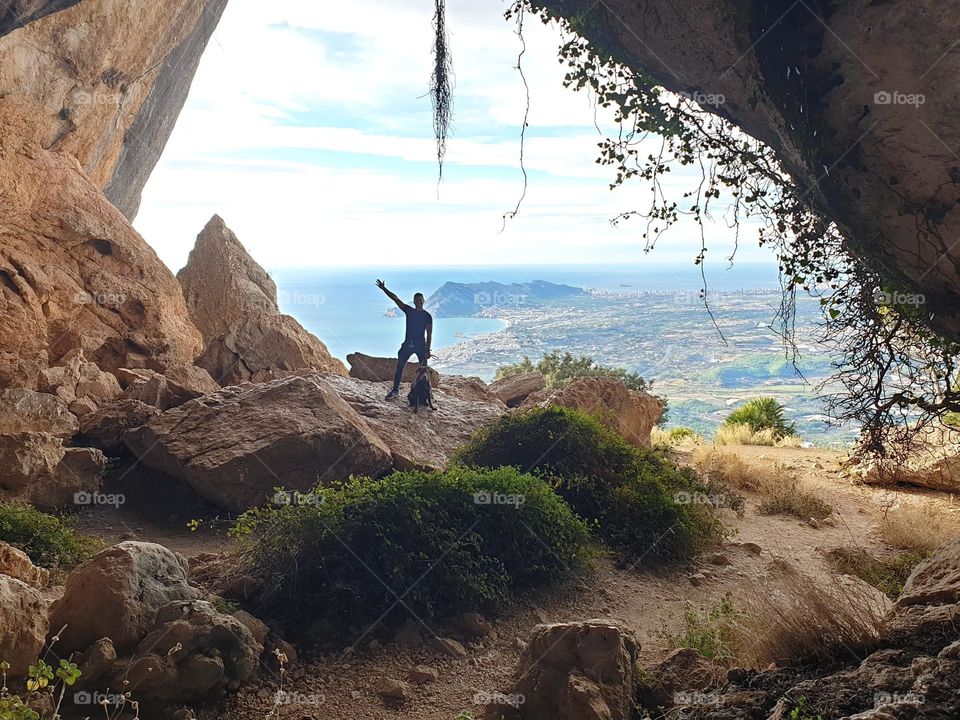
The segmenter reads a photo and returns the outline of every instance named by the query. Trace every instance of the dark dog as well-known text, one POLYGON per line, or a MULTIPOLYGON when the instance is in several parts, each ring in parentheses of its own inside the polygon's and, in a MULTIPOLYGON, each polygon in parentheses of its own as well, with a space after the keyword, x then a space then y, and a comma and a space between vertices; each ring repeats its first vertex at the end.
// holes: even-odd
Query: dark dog
POLYGON ((407 398, 409 403, 413 408, 413 412, 417 414, 419 406, 425 406, 435 411, 432 395, 432 390, 429 372, 429 368, 425 366, 420 366, 417 370, 417 374, 415 379, 412 383, 407 398))

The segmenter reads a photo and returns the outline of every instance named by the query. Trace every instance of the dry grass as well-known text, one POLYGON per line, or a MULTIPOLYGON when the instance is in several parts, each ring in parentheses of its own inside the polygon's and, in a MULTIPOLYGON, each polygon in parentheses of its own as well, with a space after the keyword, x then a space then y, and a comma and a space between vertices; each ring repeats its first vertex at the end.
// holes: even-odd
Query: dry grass
POLYGON ((704 447, 694 452, 693 463, 708 483, 725 484, 737 490, 756 492, 762 497, 758 510, 761 514, 788 514, 804 520, 811 518, 821 520, 830 515, 833 509, 831 505, 819 495, 806 488, 795 471, 781 464, 768 467, 749 464, 734 452, 727 452, 716 448, 704 447))
POLYGON ((943 511, 934 507, 911 504, 904 504, 889 509, 882 520, 879 529, 883 541, 890 546, 902 550, 928 555, 945 543, 960 537, 960 522, 943 511))
POLYGON ((878 639, 880 626, 889 607, 889 601, 880 593, 855 578, 848 576, 837 576, 821 584, 802 574, 786 562, 779 562, 777 575, 770 582, 755 585, 750 595, 743 599, 744 609, 738 621, 736 645, 737 663, 748 667, 763 668, 772 662, 782 666, 810 660, 828 661, 848 657, 858 657, 878 639))
POLYGON ((837 547, 825 553, 828 561, 836 572, 858 577, 884 593, 893 600, 902 593, 905 582, 913 570, 925 557, 923 553, 906 551, 888 555, 876 556, 859 547, 837 547))
POLYGON ((650 437, 651 445, 654 449, 665 450, 669 450, 679 445, 688 444, 701 445, 703 442, 703 438, 691 428, 683 427, 676 427, 665 430, 658 427, 652 428, 650 437))
POLYGON ((802 440, 798 435, 787 435, 778 439, 774 429, 755 431, 747 424, 726 424, 721 426, 715 431, 714 440, 715 445, 745 445, 791 447, 800 447, 802 440))

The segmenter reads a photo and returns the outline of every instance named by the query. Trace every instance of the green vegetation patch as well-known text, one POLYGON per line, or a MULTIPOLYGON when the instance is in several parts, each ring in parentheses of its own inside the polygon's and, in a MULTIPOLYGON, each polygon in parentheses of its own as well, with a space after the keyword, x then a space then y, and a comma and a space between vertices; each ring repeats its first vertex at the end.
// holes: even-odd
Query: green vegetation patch
POLYGON ((97 539, 77 533, 63 518, 41 512, 27 504, 0 502, 0 539, 25 552, 37 566, 54 569, 69 569, 82 562, 100 549, 101 544, 97 539))

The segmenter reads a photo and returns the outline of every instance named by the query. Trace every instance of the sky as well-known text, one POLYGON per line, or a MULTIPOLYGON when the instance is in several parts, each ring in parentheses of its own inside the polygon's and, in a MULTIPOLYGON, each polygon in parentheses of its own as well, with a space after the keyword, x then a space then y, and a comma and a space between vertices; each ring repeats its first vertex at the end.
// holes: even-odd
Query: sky
MULTIPOLYGON (((612 169, 598 165, 598 127, 611 128, 610 118, 597 113, 588 94, 563 88, 564 66, 558 60, 560 29, 527 16, 524 28, 527 50, 521 63, 530 87, 530 114, 524 153, 530 183, 518 216, 504 224, 503 215, 514 208, 524 188, 518 156, 527 96, 516 66, 521 44, 502 0, 448 0, 448 20, 456 81, 454 92, 454 134, 449 142, 443 182, 438 186, 430 90, 433 0, 352 0, 348 3, 306 2, 302 0, 230 0, 202 59, 187 102, 167 146, 146 187, 135 226, 174 272, 183 265, 197 235, 214 212, 222 216, 256 260, 266 267, 546 264, 634 264, 691 265, 700 243, 694 225, 676 226, 650 255, 643 253, 642 220, 611 227, 610 218, 648 203, 649 187, 639 180, 611 192, 612 169)), ((722 217, 707 226, 711 261, 722 265, 733 238, 722 217)), ((740 244, 739 262, 774 261, 750 239, 740 244)), ((668 181, 681 188, 692 181, 676 171, 668 181)))

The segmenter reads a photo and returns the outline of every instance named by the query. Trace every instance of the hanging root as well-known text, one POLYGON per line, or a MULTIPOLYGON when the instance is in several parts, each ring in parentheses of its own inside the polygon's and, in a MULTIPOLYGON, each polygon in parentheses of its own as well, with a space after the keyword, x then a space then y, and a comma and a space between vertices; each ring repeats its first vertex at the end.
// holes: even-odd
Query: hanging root
POLYGON ((449 135, 452 118, 452 82, 453 69, 446 27, 446 0, 435 0, 434 28, 435 32, 434 57, 435 62, 430 93, 433 106, 435 135, 437 140, 437 157, 439 170, 438 183, 443 179, 443 164, 446 151, 446 142, 449 135))

